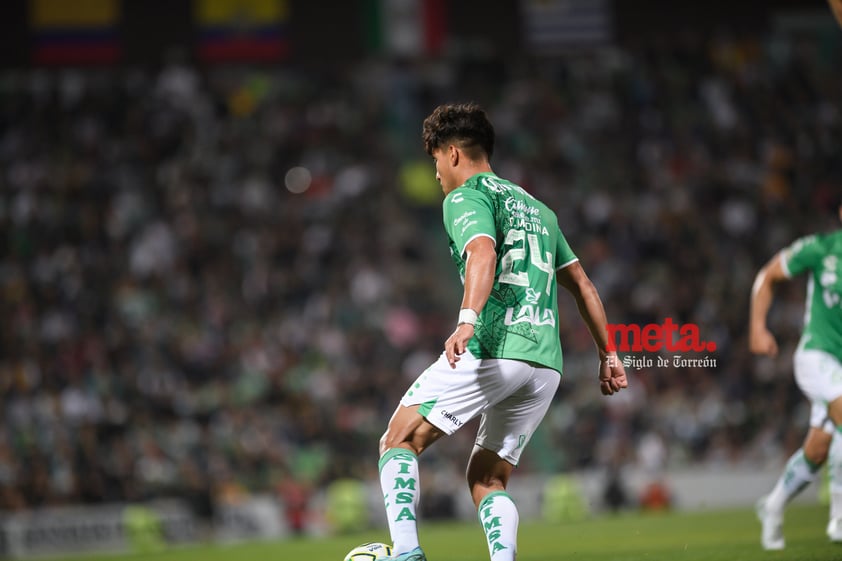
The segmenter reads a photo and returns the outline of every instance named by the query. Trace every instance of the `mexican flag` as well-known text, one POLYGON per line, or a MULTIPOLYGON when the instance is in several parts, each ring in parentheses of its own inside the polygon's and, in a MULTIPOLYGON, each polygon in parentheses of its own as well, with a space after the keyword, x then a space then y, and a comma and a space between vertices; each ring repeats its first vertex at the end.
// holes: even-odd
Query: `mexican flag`
POLYGON ((367 44, 370 51, 395 56, 405 56, 414 57, 439 54, 443 48, 446 36, 446 0, 365 0, 365 21, 367 44))

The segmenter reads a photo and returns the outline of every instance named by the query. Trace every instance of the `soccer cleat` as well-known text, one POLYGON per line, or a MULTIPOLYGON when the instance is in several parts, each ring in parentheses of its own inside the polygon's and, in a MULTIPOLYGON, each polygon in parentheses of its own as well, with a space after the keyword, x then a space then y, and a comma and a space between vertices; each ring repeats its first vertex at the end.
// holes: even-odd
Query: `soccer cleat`
POLYGON ((833 542, 842 542, 842 518, 837 517, 830 520, 826 531, 828 538, 833 542))
POLYGON ((764 550, 782 550, 785 546, 785 542, 783 534, 783 516, 782 512, 775 512, 766 508, 766 496, 757 501, 756 510, 757 516, 762 526, 761 539, 761 543, 764 550))
POLYGON ((408 552, 395 556, 387 558, 390 561, 428 561, 424 553, 420 547, 416 547, 416 548, 408 552))

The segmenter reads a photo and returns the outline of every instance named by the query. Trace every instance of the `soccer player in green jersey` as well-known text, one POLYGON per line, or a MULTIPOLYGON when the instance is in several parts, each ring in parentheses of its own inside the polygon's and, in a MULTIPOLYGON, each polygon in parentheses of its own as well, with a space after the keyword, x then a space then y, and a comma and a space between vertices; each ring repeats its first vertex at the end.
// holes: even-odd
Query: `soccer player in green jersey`
MULTIPOLYGON (((772 491, 758 502, 757 511, 762 524, 761 544, 766 550, 784 549, 785 541, 782 532, 784 506, 814 479, 815 474, 827 459, 835 431, 842 430, 842 229, 831 233, 806 236, 777 253, 757 274, 751 295, 749 346, 753 353, 775 357, 778 351, 776 340, 766 326, 766 318, 772 302, 774 284, 804 273, 808 275, 807 299, 803 331, 794 358, 795 381, 811 402, 809 429, 802 446, 791 457, 772 491)), ((831 510, 827 534, 832 541, 842 541, 842 483, 839 479, 840 459, 831 458, 831 510)), ((838 209, 840 220, 842 216, 842 203, 838 209)))
POLYGON ((518 510, 505 488, 526 444, 545 414, 561 379, 562 357, 558 324, 557 283, 571 293, 596 345, 599 357, 598 380, 603 395, 610 395, 628 386, 623 364, 608 349, 607 321, 601 299, 561 232, 555 213, 520 187, 494 174, 489 162, 494 148, 494 130, 484 111, 475 104, 442 104, 422 123, 425 148, 435 161, 436 177, 444 191, 443 216, 452 256, 465 287, 455 330, 445 341, 443 355, 420 375, 403 396, 380 442, 379 470, 395 561, 426 561, 419 543, 416 519, 420 491, 418 456, 443 435, 450 435, 476 416, 482 417, 467 469, 468 485, 485 535, 492 561, 514 561, 517 547, 518 510))

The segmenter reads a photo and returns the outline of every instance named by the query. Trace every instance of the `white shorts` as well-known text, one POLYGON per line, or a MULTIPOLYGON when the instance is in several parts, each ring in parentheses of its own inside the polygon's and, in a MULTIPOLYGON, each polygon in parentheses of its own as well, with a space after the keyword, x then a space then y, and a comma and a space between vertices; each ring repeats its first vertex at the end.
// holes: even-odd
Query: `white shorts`
POLYGON ((794 365, 795 379, 798 386, 811 402, 810 426, 817 428, 829 433, 834 432, 834 425, 828 414, 828 404, 842 396, 842 364, 835 356, 820 350, 799 349, 794 354, 794 365))
POLYGON ((560 375, 556 370, 534 366, 524 361, 505 359, 477 359, 467 350, 457 363, 455 369, 450 367, 444 354, 420 375, 403 396, 400 404, 406 406, 420 405, 419 411, 429 422, 449 435, 478 415, 482 415, 476 441, 477 445, 492 452, 516 466, 523 450, 548 409, 560 381, 560 375))

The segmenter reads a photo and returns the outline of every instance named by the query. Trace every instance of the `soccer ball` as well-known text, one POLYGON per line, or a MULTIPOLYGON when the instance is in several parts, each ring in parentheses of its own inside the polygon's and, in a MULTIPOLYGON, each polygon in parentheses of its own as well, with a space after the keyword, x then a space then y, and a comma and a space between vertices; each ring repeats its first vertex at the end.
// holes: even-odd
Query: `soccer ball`
POLYGON ((344 561, 371 561, 385 559, 391 557, 392 547, 386 544, 377 542, 370 542, 358 546, 353 549, 345 556, 344 561))

